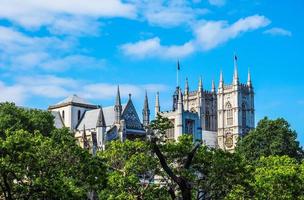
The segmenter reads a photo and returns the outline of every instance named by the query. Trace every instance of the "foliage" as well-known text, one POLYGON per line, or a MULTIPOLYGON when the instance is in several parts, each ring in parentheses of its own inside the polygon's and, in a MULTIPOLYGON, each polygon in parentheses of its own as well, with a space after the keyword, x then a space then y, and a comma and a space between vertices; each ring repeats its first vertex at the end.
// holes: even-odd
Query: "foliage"
POLYGON ((138 140, 132 141, 126 140, 125 142, 117 141, 112 141, 107 147, 106 151, 99 152, 98 156, 104 160, 108 168, 108 180, 107 187, 99 192, 100 199, 168 199, 168 195, 164 192, 164 188, 157 184, 154 184, 154 177, 159 169, 157 166, 157 161, 151 153, 149 145, 147 142, 138 140))
POLYGON ((304 154, 302 149, 299 145, 299 141, 296 141, 297 135, 295 131, 291 129, 287 121, 281 118, 275 120, 271 120, 265 117, 258 123, 257 127, 246 136, 238 142, 237 149, 237 153, 243 156, 246 160, 250 161, 254 161, 259 159, 260 157, 265 156, 265 157, 273 155, 283 156, 284 155, 301 160, 304 154))
POLYGON ((14 103, 9 103, 0 103, 0 137, 5 137, 5 132, 8 131, 9 133, 18 130, 22 130, 20 129, 26 130, 31 133, 34 133, 34 131, 38 131, 45 136, 49 136, 51 132, 55 129, 53 120, 54 118, 50 112, 34 109, 26 109, 21 107, 17 107, 14 103))
POLYGON ((225 199, 273 199, 277 200, 298 199, 304 199, 304 170, 304 163, 301 164, 296 160, 287 156, 271 156, 269 157, 262 157, 256 162, 256 166, 254 166, 250 176, 247 177, 248 181, 250 185, 246 187, 241 185, 237 185, 229 194, 225 199))
POLYGON ((97 157, 93 157, 86 151, 81 148, 76 144, 74 136, 70 133, 68 129, 54 129, 52 115, 48 112, 36 110, 29 110, 17 107, 13 104, 7 103, 0 104, 0 130, 1 134, 0 141, 0 198, 11 200, 12 199, 85 199, 89 191, 94 191, 98 188, 103 188, 106 180, 105 168, 101 159, 97 157))

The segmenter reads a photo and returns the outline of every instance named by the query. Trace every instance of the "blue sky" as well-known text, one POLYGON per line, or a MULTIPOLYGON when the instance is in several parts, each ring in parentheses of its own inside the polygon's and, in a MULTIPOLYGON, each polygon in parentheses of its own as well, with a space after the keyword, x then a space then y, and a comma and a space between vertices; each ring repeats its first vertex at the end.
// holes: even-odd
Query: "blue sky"
POLYGON ((225 83, 231 83, 233 68, 233 53, 237 52, 240 78, 242 82, 246 82, 248 67, 250 69, 256 94, 256 121, 267 115, 271 118, 283 117, 287 119, 298 133, 300 141, 304 145, 304 61, 303 57, 304 47, 304 27, 302 22, 304 5, 302 0, 287 1, 237 0, 183 0, 169 1, 155 0, 151 1, 127 0, 7 0, 0 0, 0 101, 13 101, 20 105, 39 108, 46 108, 71 94, 77 94, 92 102, 106 106, 113 104, 117 85, 119 83, 124 102, 130 92, 140 115, 143 102, 144 90, 148 91, 151 112, 153 112, 155 93, 159 90, 162 110, 170 109, 172 93, 176 85, 176 63, 179 58, 181 65, 181 83, 183 87, 185 77, 189 78, 190 90, 197 89, 198 80, 201 75, 204 81, 204 88, 210 89, 213 78, 218 83, 220 70, 223 70, 225 83))

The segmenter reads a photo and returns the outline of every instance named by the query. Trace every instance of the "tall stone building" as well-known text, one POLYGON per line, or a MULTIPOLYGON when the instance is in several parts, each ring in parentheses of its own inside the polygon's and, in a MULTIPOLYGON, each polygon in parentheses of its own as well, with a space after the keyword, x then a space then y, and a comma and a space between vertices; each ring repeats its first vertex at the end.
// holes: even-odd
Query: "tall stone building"
POLYGON ((175 127, 167 131, 167 138, 176 140, 183 134, 192 134, 195 141, 196 140, 203 140, 207 146, 216 147, 232 152, 234 151, 238 138, 244 135, 254 128, 254 120, 255 116, 254 103, 254 92, 251 80, 250 74, 248 71, 248 79, 246 84, 239 83, 239 79, 237 65, 237 58, 235 55, 234 62, 234 72, 232 84, 224 84, 223 73, 220 74, 220 81, 217 92, 216 90, 214 81, 212 81, 212 86, 211 91, 205 90, 201 77, 196 91, 190 91, 187 78, 186 81, 184 91, 184 93, 178 85, 173 95, 172 111, 160 111, 159 93, 156 97, 155 112, 170 119, 175 127))

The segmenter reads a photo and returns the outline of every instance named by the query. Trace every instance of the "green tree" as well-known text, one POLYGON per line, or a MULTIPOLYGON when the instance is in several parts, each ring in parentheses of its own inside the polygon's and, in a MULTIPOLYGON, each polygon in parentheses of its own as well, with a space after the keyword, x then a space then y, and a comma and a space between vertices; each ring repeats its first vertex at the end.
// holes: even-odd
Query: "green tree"
POLYGON ((99 191, 99 195, 100 199, 115 199, 119 200, 128 199, 167 199, 169 197, 162 186, 154 183, 154 177, 158 172, 157 161, 151 153, 149 145, 147 142, 138 140, 132 141, 126 140, 125 142, 117 141, 113 141, 108 144, 106 150, 98 153, 98 156, 102 158, 108 168, 108 178, 107 187, 99 191))
POLYGON ((85 199, 88 193, 104 187, 106 180, 105 168, 101 159, 97 157, 93 157, 89 152, 79 147, 76 143, 74 136, 70 133, 68 129, 55 129, 54 124, 53 117, 50 112, 32 109, 27 109, 18 107, 11 103, 0 103, 0 198, 10 199, 85 199))
POLYGON ((10 132, 23 129, 29 131, 30 133, 34 133, 34 131, 40 131, 44 135, 49 136, 54 129, 55 129, 54 124, 54 118, 50 112, 34 109, 26 109, 21 107, 17 107, 14 103, 10 103, 6 102, 7 103, 0 103, 0 137, 5 137, 5 132, 8 131, 10 132))
POLYGON ((226 199, 256 199, 260 200, 267 199, 281 200, 296 199, 304 199, 304 163, 300 164, 296 159, 285 156, 272 156, 268 157, 261 157, 255 164, 252 168, 251 174, 248 178, 249 186, 238 185, 234 187, 231 191, 227 196, 226 199))
POLYGON ((169 120, 159 115, 156 120, 151 122, 151 137, 150 142, 152 151, 159 160, 162 179, 165 180, 167 189, 172 199, 182 197, 182 199, 222 199, 227 195, 234 185, 243 184, 245 167, 241 159, 238 155, 226 152, 216 149, 212 149, 202 145, 201 141, 193 141, 193 136, 185 134, 178 139, 178 141, 163 141, 166 136, 166 131, 173 126, 169 120))
POLYGON ((14 199, 84 199, 89 191, 94 191, 95 189, 103 187, 105 179, 105 174, 103 164, 99 158, 93 157, 86 151, 77 146, 73 137, 66 128, 61 130, 55 130, 52 138, 44 136, 37 131, 34 133, 22 130, 7 133, 6 139, 0 139, 0 194, 3 194, 4 198, 9 200, 14 199))
POLYGON ((237 145, 236 152, 243 156, 246 160, 251 161, 257 160, 262 156, 268 157, 266 156, 276 155, 281 156, 286 155, 292 158, 295 158, 299 160, 303 159, 303 149, 299 146, 299 142, 297 140, 297 135, 295 131, 291 129, 289 124, 285 119, 281 118, 275 120, 271 120, 266 117, 260 121, 255 129, 251 131, 243 138, 239 141, 237 145))

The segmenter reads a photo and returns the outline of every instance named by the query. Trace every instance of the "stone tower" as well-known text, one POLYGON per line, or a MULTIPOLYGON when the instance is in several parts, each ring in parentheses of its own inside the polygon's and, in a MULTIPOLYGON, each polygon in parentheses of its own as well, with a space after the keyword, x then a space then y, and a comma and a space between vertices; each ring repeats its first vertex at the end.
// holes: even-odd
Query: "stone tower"
POLYGON ((234 152, 236 144, 240 136, 244 135, 254 128, 254 93, 251 80, 250 74, 248 71, 248 77, 247 84, 240 83, 238 73, 237 58, 238 57, 234 56, 234 71, 232 84, 226 86, 224 83, 223 73, 221 72, 220 76, 220 80, 218 90, 217 99, 218 137, 217 142, 219 148, 232 152, 234 152))

